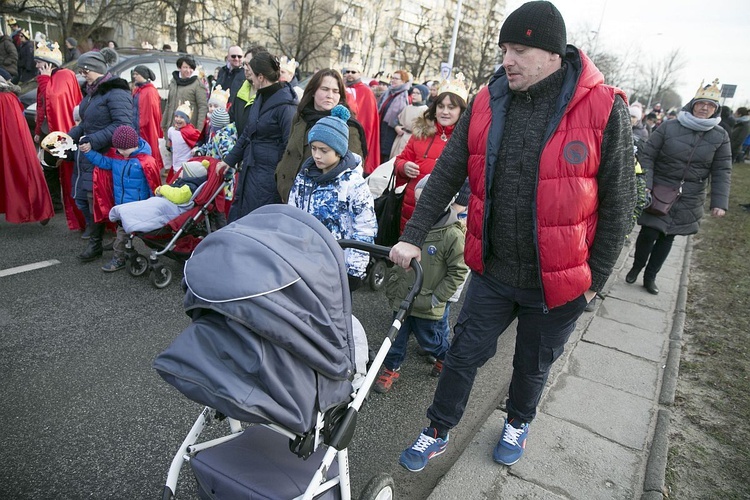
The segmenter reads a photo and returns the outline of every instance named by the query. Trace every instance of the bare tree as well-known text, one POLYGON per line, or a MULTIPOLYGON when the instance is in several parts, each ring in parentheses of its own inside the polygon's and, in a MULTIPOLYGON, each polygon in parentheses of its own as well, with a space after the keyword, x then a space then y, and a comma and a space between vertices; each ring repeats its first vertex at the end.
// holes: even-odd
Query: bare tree
MULTIPOLYGON (((487 82, 494 72, 500 56, 497 44, 497 35, 499 31, 499 17, 495 15, 492 3, 481 3, 478 9, 464 3, 466 10, 460 21, 453 66, 453 75, 460 71, 465 74, 467 87, 475 89, 487 82)), ((455 15, 450 13, 446 18, 445 39, 449 41, 452 34, 455 15)), ((444 57, 447 61, 447 52, 444 57)))
POLYGON ((438 43, 432 33, 441 31, 435 28, 437 16, 430 10, 422 7, 421 12, 417 24, 413 25, 413 31, 402 38, 399 33, 392 33, 391 38, 400 56, 398 59, 404 61, 404 65, 413 76, 416 79, 420 77, 428 63, 432 58, 436 51, 438 43))
POLYGON ((650 109, 655 97, 662 95, 668 90, 672 90, 679 84, 680 78, 680 72, 684 68, 686 63, 679 48, 677 48, 668 53, 663 59, 653 59, 644 63, 639 72, 642 77, 637 86, 634 93, 636 96, 647 98, 647 109, 650 109))
POLYGON ((149 0, 115 0, 92 2, 84 0, 5 0, 2 8, 17 15, 34 14, 54 21, 60 28, 62 40, 57 41, 62 44, 63 40, 71 36, 85 39, 98 32, 103 28, 118 22, 138 7, 151 3, 149 0))
POLYGON ((271 0, 268 10, 272 13, 270 20, 264 29, 265 33, 271 38, 281 53, 297 60, 301 67, 305 67, 318 57, 322 57, 325 50, 333 48, 333 35, 337 25, 341 19, 344 11, 348 6, 344 5, 339 8, 332 8, 331 2, 324 0, 271 0))

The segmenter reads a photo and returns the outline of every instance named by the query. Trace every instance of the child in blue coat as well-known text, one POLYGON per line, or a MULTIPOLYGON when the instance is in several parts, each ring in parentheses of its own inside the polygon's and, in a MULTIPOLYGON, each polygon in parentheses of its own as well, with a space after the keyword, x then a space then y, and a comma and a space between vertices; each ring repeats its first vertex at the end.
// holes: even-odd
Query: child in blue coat
MULTIPOLYGON (((106 217, 113 206, 134 201, 144 200, 152 196, 160 183, 160 171, 155 160, 151 155, 151 149, 147 142, 139 138, 137 133, 131 126, 121 125, 115 129, 112 138, 112 144, 115 150, 103 155, 92 149, 89 143, 80 144, 79 149, 91 163, 100 169, 111 171, 112 189, 101 189, 106 183, 104 176, 97 176, 96 188, 97 200, 97 207, 106 217)), ((125 244, 127 235, 121 226, 117 227, 117 235, 113 244, 114 255, 111 261, 101 268, 106 272, 113 272, 125 268, 125 244)))
MULTIPOLYGON (((348 150, 349 128, 347 122, 351 114, 344 106, 338 105, 331 110, 331 115, 320 119, 309 131, 308 138, 312 153, 311 157, 304 161, 292 187, 288 203, 313 215, 326 226, 336 239, 351 239, 372 243, 377 232, 377 223, 372 195, 362 175, 362 158, 348 150)), ((347 248, 345 254, 350 290, 358 289, 365 274, 369 258, 368 253, 347 248)))

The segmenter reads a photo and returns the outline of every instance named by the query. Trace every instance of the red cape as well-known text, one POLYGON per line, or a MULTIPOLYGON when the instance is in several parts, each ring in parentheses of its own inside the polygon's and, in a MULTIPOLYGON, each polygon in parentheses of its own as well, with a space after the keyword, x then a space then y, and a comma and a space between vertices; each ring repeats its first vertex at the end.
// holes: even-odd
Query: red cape
POLYGON ((195 147, 196 144, 200 136, 201 132, 195 128, 192 124, 188 123, 188 124, 180 129, 180 132, 187 145, 191 148, 195 147))
POLYGON ((357 120, 361 123, 365 132, 367 147, 367 156, 364 168, 365 174, 369 175, 380 163, 380 122, 375 97, 372 91, 366 84, 360 82, 347 88, 347 101, 352 109, 356 109, 355 116, 357 120))
MULTIPOLYGON (((114 205, 114 188, 111 171, 95 167, 93 175, 94 195, 94 218, 95 222, 109 222, 109 212, 114 205)), ((134 156, 141 164, 145 176, 151 190, 152 195, 156 188, 161 185, 161 174, 160 170, 157 166, 156 161, 152 156, 141 153, 134 156)), ((121 158, 117 153, 115 149, 110 149, 105 156, 121 158)))
POLYGON ((5 213, 7 222, 20 223, 41 221, 54 217, 54 212, 51 199, 31 135, 22 113, 23 107, 16 95, 7 91, 0 91, 0 153, 0 213, 5 213))
POLYGON ((148 143, 151 148, 151 154, 160 170, 164 167, 163 161, 159 147, 159 139, 164 137, 161 127, 162 114, 161 109, 161 99, 157 89, 150 82, 141 86, 136 86, 133 92, 133 96, 138 96, 139 135, 148 143))
POLYGON ((82 98, 81 90, 74 73, 67 69, 58 69, 50 76, 41 75, 37 77, 38 84, 37 95, 37 113, 35 135, 41 135, 41 126, 46 118, 50 132, 58 131, 67 132, 75 125, 72 115, 73 108, 81 102, 82 98))
MULTIPOLYGON (((82 98, 81 90, 73 71, 64 68, 56 70, 51 76, 41 75, 37 77, 38 86, 37 91, 37 113, 35 135, 43 136, 40 129, 46 118, 48 124, 48 131, 53 132, 58 131, 67 132, 75 125, 72 115, 73 108, 81 102, 82 98)), ((70 230, 82 230, 85 226, 85 220, 83 214, 76 206, 71 196, 71 181, 73 170, 73 163, 65 161, 61 163, 58 173, 62 190, 62 198, 67 224, 70 230)))

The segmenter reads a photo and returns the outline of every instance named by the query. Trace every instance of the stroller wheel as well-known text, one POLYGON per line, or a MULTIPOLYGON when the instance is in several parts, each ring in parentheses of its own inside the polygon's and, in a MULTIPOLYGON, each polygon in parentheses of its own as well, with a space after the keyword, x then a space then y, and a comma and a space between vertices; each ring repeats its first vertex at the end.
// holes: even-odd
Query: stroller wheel
POLYGON ((373 291, 378 291, 383 287, 388 268, 385 260, 381 259, 375 259, 367 275, 367 280, 370 287, 373 291))
POLYGON ((148 269, 148 262, 146 258, 140 254, 136 254, 128 259, 126 263, 126 267, 130 275, 135 277, 142 276, 148 269))
POLYGON ((165 267, 163 267, 156 269, 152 270, 149 276, 152 285, 158 289, 166 288, 171 282, 172 278, 172 273, 170 269, 165 267))
POLYGON ((359 500, 393 500, 395 497, 395 483, 392 477, 386 473, 380 473, 372 478, 367 484, 359 497, 359 500))

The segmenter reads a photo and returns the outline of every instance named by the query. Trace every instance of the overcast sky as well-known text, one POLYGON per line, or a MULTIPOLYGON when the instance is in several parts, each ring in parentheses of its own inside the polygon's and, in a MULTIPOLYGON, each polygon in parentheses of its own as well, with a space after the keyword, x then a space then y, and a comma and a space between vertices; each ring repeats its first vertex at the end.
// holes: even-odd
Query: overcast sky
MULTIPOLYGON (((601 25, 599 42, 601 48, 613 53, 621 53, 639 48, 641 56, 661 58, 675 48, 680 48, 687 64, 680 74, 680 85, 676 89, 686 103, 694 94, 703 79, 708 83, 718 77, 721 84, 734 84, 738 86, 734 99, 727 99, 726 104, 734 109, 742 105, 750 105, 750 23, 748 19, 750 0, 552 0, 562 14, 569 32, 589 28, 595 30, 601 25)), ((521 0, 507 0, 507 15, 525 2, 521 0)))

